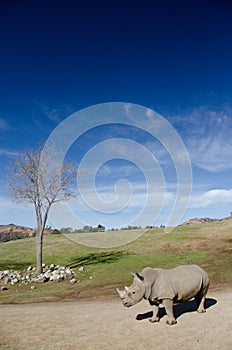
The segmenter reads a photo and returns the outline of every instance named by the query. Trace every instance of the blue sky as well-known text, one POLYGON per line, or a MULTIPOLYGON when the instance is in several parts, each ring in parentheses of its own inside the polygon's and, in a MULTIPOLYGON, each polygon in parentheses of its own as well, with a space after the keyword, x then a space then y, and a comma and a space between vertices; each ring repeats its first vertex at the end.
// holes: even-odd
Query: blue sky
MULTIPOLYGON (((189 154, 192 168, 192 193, 190 202, 182 221, 194 217, 210 217, 217 218, 227 216, 232 210, 232 186, 231 182, 232 166, 232 44, 232 6, 229 1, 171 1, 115 2, 89 1, 84 3, 69 1, 42 1, 38 2, 24 1, 2 1, 0 5, 0 31, 1 35, 0 78, 0 224, 14 223, 29 226, 35 226, 34 212, 30 207, 12 204, 6 183, 6 164, 26 148, 37 147, 41 141, 45 142, 58 125, 73 113, 97 104, 113 102, 119 102, 144 106, 162 115, 179 134, 189 154)), ((133 186, 133 196, 127 208, 110 215, 104 206, 101 212, 89 209, 79 196, 75 202, 70 204, 74 212, 81 216, 83 222, 94 226, 100 223, 108 227, 129 224, 133 216, 140 210, 139 203, 146 198, 144 173, 130 161, 123 159, 113 159, 103 163, 96 175, 96 187, 99 195, 106 203, 115 200, 115 183, 124 178, 133 186)), ((175 199, 177 180, 175 167, 169 153, 159 142, 140 130, 118 125, 93 128, 75 141, 66 157, 79 164, 84 155, 98 143, 111 138, 129 139, 146 147, 157 160, 156 165, 165 184, 164 203, 154 225, 166 224, 175 199)), ((162 201, 158 196, 158 192, 154 192, 154 207, 150 207, 151 214, 162 201)), ((60 226, 75 226, 61 215, 60 226)), ((150 223, 148 218, 137 224, 145 225, 150 223)), ((109 148, 102 144, 105 156, 109 148)), ((172 151, 178 153, 178 149, 172 151)))

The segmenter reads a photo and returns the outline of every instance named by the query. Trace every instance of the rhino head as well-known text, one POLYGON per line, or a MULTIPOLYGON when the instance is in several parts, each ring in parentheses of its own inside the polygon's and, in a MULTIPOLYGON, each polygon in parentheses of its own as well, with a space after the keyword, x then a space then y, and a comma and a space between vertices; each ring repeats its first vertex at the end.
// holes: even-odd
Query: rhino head
POLYGON ((134 280, 131 286, 129 287, 125 287, 125 289, 123 290, 116 289, 121 299, 122 303, 125 307, 129 307, 133 305, 134 305, 142 300, 145 294, 145 285, 143 276, 142 276, 137 273, 131 273, 134 278, 134 280))

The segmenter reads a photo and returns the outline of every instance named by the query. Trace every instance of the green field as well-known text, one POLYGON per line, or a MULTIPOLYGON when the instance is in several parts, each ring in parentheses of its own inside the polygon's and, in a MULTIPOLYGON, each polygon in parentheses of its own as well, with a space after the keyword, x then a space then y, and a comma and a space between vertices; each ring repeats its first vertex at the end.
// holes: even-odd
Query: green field
MULTIPOLYGON (((149 229, 145 234, 135 241, 120 247, 100 249, 83 246, 76 243, 62 235, 52 235, 44 237, 43 261, 47 264, 67 265, 73 268, 78 283, 72 284, 68 281, 57 283, 51 282, 36 284, 36 289, 31 290, 30 285, 18 286, 20 285, 9 286, 7 291, 0 291, 0 303, 44 301, 64 299, 66 300, 79 298, 106 297, 116 296, 115 288, 130 284, 132 280, 131 271, 141 271, 144 266, 170 268, 182 264, 198 264, 208 272, 211 279, 211 288, 224 288, 232 285, 232 220, 225 220, 208 223, 176 227, 171 233, 166 233, 163 228, 149 229), (84 266, 84 272, 78 272, 79 266, 84 266)), ((8 269, 22 270, 31 265, 36 267, 35 254, 35 238, 0 243, 0 271, 8 269)))

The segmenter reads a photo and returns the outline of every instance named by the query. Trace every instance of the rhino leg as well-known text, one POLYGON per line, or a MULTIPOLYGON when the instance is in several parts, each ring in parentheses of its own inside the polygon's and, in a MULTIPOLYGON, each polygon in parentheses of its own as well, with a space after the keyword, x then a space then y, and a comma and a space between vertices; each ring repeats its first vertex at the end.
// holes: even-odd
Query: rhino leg
POLYGON ((206 312, 205 307, 204 309, 204 305, 206 297, 207 296, 203 296, 199 304, 199 306, 197 310, 198 313, 202 313, 206 312))
POLYGON ((154 305, 153 314, 153 316, 148 320, 153 323, 155 322, 159 322, 160 319, 158 315, 159 309, 159 305, 154 305))
POLYGON ((198 303, 198 307, 197 311, 198 313, 202 313, 206 312, 205 308, 204 307, 206 296, 206 295, 208 291, 209 285, 206 285, 195 298, 195 299, 197 302, 198 303))
POLYGON ((168 318, 166 322, 169 325, 173 325, 177 323, 176 319, 174 318, 173 307, 173 300, 169 299, 163 299, 162 302, 165 308, 168 318))

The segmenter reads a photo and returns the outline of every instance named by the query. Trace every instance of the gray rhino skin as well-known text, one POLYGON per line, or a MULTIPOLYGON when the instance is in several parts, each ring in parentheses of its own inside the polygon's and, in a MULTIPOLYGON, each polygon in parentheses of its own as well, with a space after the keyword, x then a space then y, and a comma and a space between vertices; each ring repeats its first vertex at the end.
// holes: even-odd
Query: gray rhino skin
POLYGON ((201 313, 205 312, 204 305, 206 296, 209 286, 209 278, 206 272, 197 265, 182 265, 172 269, 153 268, 147 267, 143 269, 141 273, 132 273, 134 280, 130 287, 125 287, 125 290, 121 291, 117 288, 117 291, 121 299, 122 303, 126 308, 136 304, 144 298, 149 301, 150 304, 154 306, 154 311, 150 322, 158 322, 159 318, 158 314, 159 310, 159 305, 162 303, 166 310, 168 318, 166 323, 172 325, 177 323, 173 313, 173 303, 181 302, 189 300, 194 297, 198 305, 197 311, 201 313))

